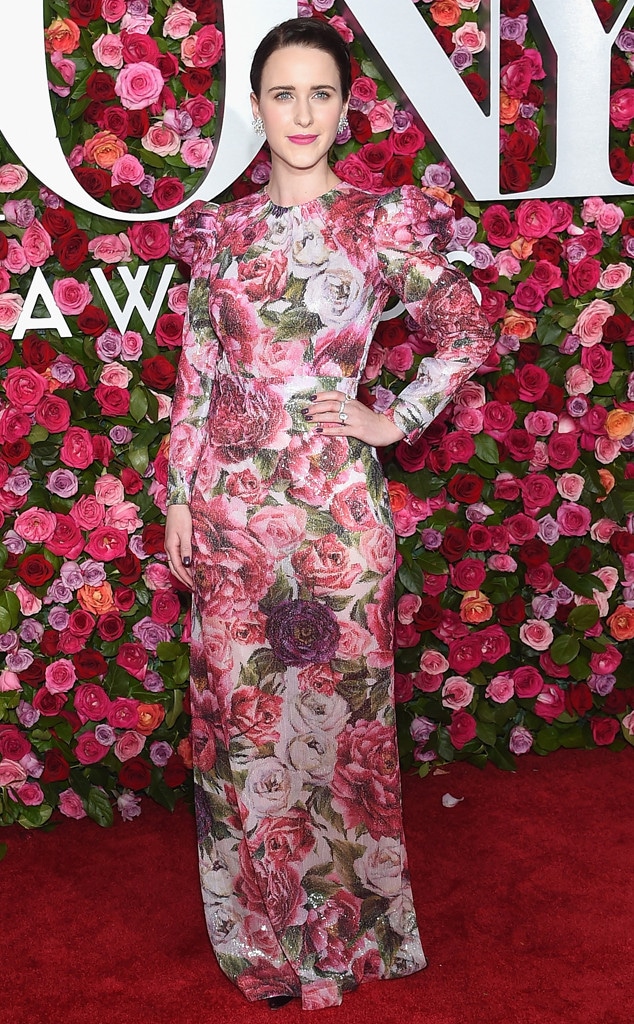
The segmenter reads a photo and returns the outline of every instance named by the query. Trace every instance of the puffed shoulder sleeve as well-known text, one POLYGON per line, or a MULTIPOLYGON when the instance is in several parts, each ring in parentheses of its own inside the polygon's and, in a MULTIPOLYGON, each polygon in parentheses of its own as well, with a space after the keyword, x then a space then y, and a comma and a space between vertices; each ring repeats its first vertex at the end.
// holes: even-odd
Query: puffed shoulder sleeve
POLYGON ((457 389, 484 361, 494 342, 494 336, 464 274, 447 261, 441 251, 452 238, 454 214, 445 203, 413 186, 404 186, 378 200, 374 218, 374 243, 382 279, 398 295, 425 338, 434 348, 433 354, 422 358, 415 379, 402 390, 384 414, 403 431, 408 442, 413 443, 449 401, 457 389))
POLYGON ((171 429, 168 464, 167 505, 188 503, 199 461, 209 409, 211 389, 218 356, 218 340, 209 317, 209 283, 212 263, 216 250, 218 209, 196 201, 174 219, 170 250, 171 256, 191 266, 191 276, 183 328, 183 339, 171 412, 171 429))

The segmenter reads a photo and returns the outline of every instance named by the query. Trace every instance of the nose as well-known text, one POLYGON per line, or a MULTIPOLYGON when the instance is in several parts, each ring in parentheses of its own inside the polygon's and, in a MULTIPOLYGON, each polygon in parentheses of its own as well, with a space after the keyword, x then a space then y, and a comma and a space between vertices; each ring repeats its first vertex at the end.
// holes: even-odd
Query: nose
POLYGON ((307 100, 298 99, 296 108, 295 117, 296 123, 301 126, 305 127, 311 124, 313 120, 312 112, 311 110, 309 101, 307 100))

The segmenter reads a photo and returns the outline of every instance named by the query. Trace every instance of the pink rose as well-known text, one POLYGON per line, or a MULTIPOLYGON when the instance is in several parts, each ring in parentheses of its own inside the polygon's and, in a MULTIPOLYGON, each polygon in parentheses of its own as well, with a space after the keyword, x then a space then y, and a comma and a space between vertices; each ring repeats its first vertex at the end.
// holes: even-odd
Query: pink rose
POLYGON ((529 239, 546 237, 552 229, 553 217, 550 204, 544 200, 534 199, 521 201, 514 215, 521 235, 529 239))
POLYGON ((115 69, 123 69, 123 44, 119 34, 109 33, 97 38, 92 45, 93 53, 98 63, 103 67, 111 67, 115 69))
POLYGON ((566 501, 558 508, 556 517, 561 533, 567 536, 584 536, 590 528, 591 522, 591 513, 589 509, 575 503, 566 501))
POLYGON ((497 703, 504 703, 513 697, 515 690, 513 679, 511 675, 503 673, 494 677, 488 685, 485 692, 485 696, 497 703))
MULTIPOLYGON (((259 540, 270 555, 275 559, 287 557, 298 548, 304 536, 306 525, 306 511, 298 506, 290 508, 286 507, 264 506, 254 513, 248 524, 249 531, 259 540)), ((322 557, 328 558, 328 550, 323 550, 322 557)), ((320 538, 320 543, 324 549, 324 538, 320 538)))
POLYGON ((161 122, 151 125, 148 131, 142 138, 142 145, 147 151, 155 153, 161 157, 177 155, 181 147, 181 139, 175 130, 161 122))
POLYGON ((534 650, 543 651, 548 649, 552 644, 554 637, 552 629, 549 623, 542 619, 530 619, 521 626, 519 631, 520 639, 528 646, 534 650))
POLYGON ((621 288, 630 278, 632 273, 632 267, 622 262, 614 264, 609 264, 601 273, 599 280, 599 287, 604 290, 621 288))
POLYGON ((378 134, 390 130, 393 126, 394 113, 397 105, 392 101, 388 100, 384 100, 374 104, 374 105, 368 113, 368 117, 374 134, 378 134))
POLYGON ((44 801, 44 794, 40 786, 37 782, 25 782, 15 786, 15 792, 24 806, 39 806, 44 801))
POLYGON ((453 32, 452 37, 456 47, 467 49, 472 53, 478 53, 485 49, 487 39, 484 32, 479 30, 475 21, 467 21, 461 26, 460 26, 453 32))
POLYGON ((619 440, 613 440, 607 437, 597 437, 595 443, 595 456, 599 462, 605 465, 611 464, 621 454, 621 445, 619 440))
POLYGON ((20 189, 25 185, 28 179, 28 173, 23 166, 9 163, 0 166, 0 192, 11 193, 20 189))
POLYGON ((92 300, 92 295, 88 283, 77 281, 74 277, 55 279, 52 289, 56 304, 64 315, 78 316, 92 300))
POLYGON ((217 63, 223 53, 223 35, 214 25, 206 25, 193 35, 194 45, 190 60, 183 58, 186 65, 200 68, 208 68, 217 63))
POLYGON ((580 313, 572 329, 573 333, 578 337, 581 346, 591 346, 600 342, 603 337, 603 328, 607 319, 615 314, 615 306, 602 299, 593 299, 580 313))
POLYGON ((8 238, 8 249, 6 258, 2 261, 3 265, 10 274, 19 274, 26 273, 30 268, 30 264, 25 255, 23 248, 15 239, 8 238))
POLYGON ((594 381, 590 373, 582 366, 577 365, 569 367, 566 371, 564 381, 566 390, 570 396, 574 396, 590 394, 594 387, 594 381))
POLYGON ((565 692, 555 683, 546 683, 537 697, 534 707, 535 714, 549 722, 551 722, 565 711, 565 692))
POLYGON ((583 490, 585 483, 584 478, 578 474, 574 473, 563 473, 558 480, 556 486, 559 493, 562 497, 570 501, 577 501, 583 490))
POLYGON ((69 659, 60 658, 45 667, 45 686, 49 692, 55 694, 70 691, 73 687, 77 677, 73 663, 69 659))
POLYGON ((144 61, 124 66, 118 76, 115 83, 115 92, 119 97, 124 108, 133 110, 143 109, 157 102, 163 90, 164 84, 162 75, 158 68, 144 61))
POLYGON ((72 789, 68 789, 59 794, 59 809, 62 814, 71 818, 80 819, 86 816, 86 812, 81 799, 72 789))
POLYGON ((624 88, 616 91, 612 96, 610 103, 610 120, 614 127, 620 130, 627 130, 634 116, 634 89, 628 88, 624 88))
POLYGON ((553 413, 542 410, 533 410, 526 415, 524 422, 524 428, 531 434, 535 436, 547 436, 552 432, 557 421, 557 415, 553 413))
POLYGON ((145 744, 146 737, 137 731, 129 730, 119 736, 114 745, 114 752, 118 759, 123 762, 137 756, 142 750, 145 744))
POLYGON ((17 674, 11 671, 5 669, 0 671, 0 693, 12 691, 18 691, 22 690, 22 684, 17 674))
POLYGON ((186 8, 181 4, 176 2, 168 11, 163 24, 163 36, 175 39, 181 39, 187 36, 191 28, 196 21, 196 13, 186 8))
POLYGON ((142 165, 138 159, 130 153, 126 153, 115 160, 112 166, 112 185, 124 183, 135 185, 139 185, 143 180, 145 176, 145 171, 142 165))
POLYGON ((443 706, 456 710, 466 707, 471 703, 476 688, 471 684, 462 676, 451 676, 445 681, 442 691, 442 702, 443 706))
POLYGON ((213 141, 208 138, 202 138, 198 139, 189 139, 184 142, 181 149, 181 156, 185 164, 191 168, 205 168, 209 164, 213 151, 213 141))
POLYGON ((603 675, 611 674, 618 668, 622 660, 622 654, 614 645, 609 645, 603 650, 592 654, 589 662, 591 670, 595 673, 603 675))
POLYGON ((14 525, 15 532, 30 544, 37 544, 44 543, 53 536, 56 526, 56 517, 54 513, 37 507, 32 507, 19 514, 16 519, 14 525))
POLYGON ((101 0, 101 16, 109 23, 114 23, 120 20, 126 14, 127 10, 126 0, 101 0))
POLYGON ((121 262, 129 262, 131 258, 131 250, 128 237, 122 232, 117 235, 103 235, 97 236, 89 241, 88 248, 95 261, 100 261, 109 264, 113 264, 121 262))
POLYGON ((360 541, 360 552, 370 570, 384 575, 388 573, 394 564, 395 552, 393 535, 391 530, 384 526, 377 526, 363 531, 360 541))
POLYGON ((51 237, 38 220, 33 220, 24 233, 22 240, 22 246, 25 257, 32 267, 41 267, 53 253, 51 237))
POLYGON ((625 215, 623 209, 613 203, 603 203, 596 216, 596 224, 599 229, 609 235, 613 235, 617 232, 621 225, 625 215))

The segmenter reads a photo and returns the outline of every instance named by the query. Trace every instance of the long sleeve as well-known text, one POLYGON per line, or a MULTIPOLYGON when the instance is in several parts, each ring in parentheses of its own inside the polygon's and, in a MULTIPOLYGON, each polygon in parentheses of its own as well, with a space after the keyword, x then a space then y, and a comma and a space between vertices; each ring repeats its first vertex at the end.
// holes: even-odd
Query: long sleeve
POLYGON ((414 381, 404 388, 384 414, 403 431, 408 442, 413 443, 451 399, 456 390, 484 361, 494 341, 494 336, 465 276, 451 265, 438 251, 450 241, 454 214, 444 203, 412 186, 403 187, 378 201, 374 222, 374 237, 381 278, 398 296, 427 339, 435 348, 434 354, 422 358, 414 381))
POLYGON ((183 332, 183 338, 171 414, 171 431, 168 466, 167 505, 188 503, 200 455, 209 409, 211 388, 218 356, 218 340, 209 317, 209 282, 211 263, 215 251, 216 231, 216 209, 196 201, 175 219, 171 250, 176 257, 191 264, 191 278, 183 332))

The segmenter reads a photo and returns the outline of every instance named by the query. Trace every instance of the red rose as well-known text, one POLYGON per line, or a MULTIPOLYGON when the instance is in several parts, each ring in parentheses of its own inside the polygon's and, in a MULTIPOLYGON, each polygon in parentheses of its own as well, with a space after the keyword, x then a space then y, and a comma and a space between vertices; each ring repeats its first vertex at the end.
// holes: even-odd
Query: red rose
POLYGON ((476 722, 474 717, 467 712, 460 710, 453 712, 451 724, 447 729, 452 745, 459 750, 476 737, 476 722))
POLYGON ((109 611, 99 617, 97 628, 100 638, 108 643, 120 638, 125 630, 125 625, 123 620, 117 612, 113 611, 109 611))
POLYGON ((150 784, 151 778, 151 772, 149 766, 140 757, 133 757, 123 764, 118 773, 118 779, 121 785, 132 790, 137 791, 143 790, 150 784))
POLYGON ((177 58, 170 51, 162 54, 160 52, 154 63, 161 73, 165 83, 178 74, 179 67, 177 58))
POLYGON ((604 340, 611 341, 628 340, 634 333, 634 321, 626 314, 622 313, 618 313, 606 319, 603 329, 604 340))
POLYGON ((536 240, 533 244, 532 255, 535 259, 540 261, 544 260, 555 264, 559 263, 563 252, 563 248, 557 240, 552 238, 544 237, 536 240))
MULTIPOLYGON (((138 110, 128 110, 128 123, 129 127, 128 134, 134 138, 143 138, 149 129, 150 123, 148 112, 144 109, 138 110)), ((134 193, 138 192, 135 188, 134 193)))
POLYGON ((114 599, 116 607, 122 612, 129 611, 134 605, 136 598, 135 591, 130 588, 121 586, 114 589, 114 599))
POLYGON ((187 776, 187 770, 181 757, 175 753, 169 759, 163 770, 163 781, 171 788, 176 788, 184 783, 187 776))
POLYGON ((434 25, 433 32, 436 38, 447 55, 451 55, 455 48, 455 44, 453 40, 452 33, 445 26, 434 25))
POLYGON ((85 547, 86 553, 98 561, 112 561, 123 556, 126 549, 127 539, 127 533, 115 527, 107 526, 101 526, 91 532, 90 537, 85 547))
POLYGON ((108 671, 108 664, 101 654, 95 650, 90 648, 86 648, 74 654, 71 659, 76 670, 77 674, 80 679, 91 679, 106 675, 108 671))
POLYGON ((140 559, 127 547, 125 554, 121 555, 114 559, 113 563, 114 567, 118 570, 121 583, 128 585, 135 583, 140 579, 142 569, 140 559))
POLYGON ((545 392, 549 382, 548 373, 541 367, 529 363, 516 371, 519 387, 519 398, 523 401, 532 403, 538 398, 542 397, 545 392))
POLYGON ((470 634, 460 639, 449 641, 447 659, 451 668, 462 675, 479 666, 483 660, 482 646, 477 634, 470 634))
POLYGON ((44 763, 44 769, 41 776, 41 783, 49 783, 63 781, 69 777, 70 771, 70 766, 62 754, 57 749, 53 748, 46 751, 44 763))
POLYGON ((86 82, 85 91, 87 96, 91 99, 103 102, 116 99, 117 98, 114 86, 114 79, 107 73, 103 71, 95 71, 91 73, 86 82))
POLYGON ((429 444, 422 434, 414 444, 409 444, 403 441, 398 444, 395 451, 396 458, 401 467, 408 472, 415 472, 420 469, 424 468, 429 451, 429 444))
POLYGON ((504 152, 510 158, 522 161, 529 161, 535 150, 537 143, 537 139, 532 137, 525 133, 513 131, 507 141, 504 152))
POLYGON ((103 129, 111 132, 121 139, 125 139, 129 133, 129 121, 128 112, 121 107, 117 106, 111 106, 104 110, 98 125, 103 129))
POLYGON ((474 474, 466 473, 457 473, 448 483, 447 488, 449 492, 455 500, 467 504, 473 504, 479 501, 481 496, 484 484, 484 480, 474 474))
POLYGON ((499 377, 495 385, 493 392, 496 401, 504 404, 516 402, 519 397, 519 385, 517 379, 511 374, 507 374, 499 377))
POLYGON ((567 556, 564 562, 565 566, 578 574, 583 575, 589 571, 592 560, 592 552, 586 545, 580 544, 572 549, 567 556))
POLYGON ((500 40, 500 62, 502 67, 523 56, 523 47, 513 40, 500 40))
POLYGON ((414 179, 412 171, 413 165, 413 158, 395 154, 389 161, 385 167, 383 173, 383 179, 386 185, 390 185, 397 187, 406 184, 412 184, 414 179))
POLYGON ((517 17, 522 14, 527 14, 530 7, 530 0, 501 0, 502 11, 507 16, 513 18, 517 17))
POLYGON ((581 717, 593 708, 593 699, 592 692, 585 682, 575 683, 571 684, 569 688, 566 692, 566 709, 569 714, 575 714, 581 717))
POLYGON ((64 399, 51 394, 46 394, 38 405, 35 411, 35 419, 37 423, 43 426, 51 433, 58 433, 66 431, 70 425, 71 411, 68 402, 64 399))
POLYGON ((110 417, 125 416, 129 412, 130 404, 130 393, 125 389, 115 386, 107 385, 100 383, 95 389, 94 396, 101 409, 102 415, 110 417))
POLYGON ((86 108, 83 113, 83 119, 86 123, 94 125, 100 125, 105 109, 104 104, 99 101, 93 100, 86 108))
POLYGON ((165 529, 163 525, 152 523, 144 525, 142 532, 142 539, 143 547, 146 553, 151 555, 164 551, 164 547, 165 529))
POLYGON ((606 746, 612 743, 620 731, 620 724, 618 720, 613 718, 594 717, 590 722, 593 739, 597 746, 606 746))
POLYGON ((477 102, 483 101, 489 94, 489 88, 487 83, 478 73, 469 73, 463 76, 463 80, 472 95, 477 102))
POLYGON ((93 435, 94 458, 107 467, 113 458, 113 451, 111 442, 109 438, 101 435, 93 435))
POLYGON ((615 688, 605 697, 603 708, 606 713, 613 714, 620 714, 624 713, 631 702, 631 693, 627 690, 620 690, 615 688))
POLYGON ((25 439, 19 439, 13 442, 8 442, 1 446, 0 450, 6 462, 12 466, 16 466, 25 461, 29 456, 31 452, 31 446, 25 439))
POLYGON ((53 535, 45 543, 46 548, 53 554, 67 558, 77 558, 84 548, 84 537, 71 516, 66 514, 56 513, 56 525, 53 535))
POLYGON ((145 359, 142 364, 141 378, 146 385, 156 390, 167 390, 173 387, 176 377, 176 370, 172 363, 170 363, 166 357, 160 355, 145 359))
POLYGON ((183 317, 181 314, 173 313, 164 313, 158 319, 155 328, 155 336, 157 345, 172 348, 178 348, 182 345, 183 317))
POLYGON ((0 232, 0 260, 5 259, 8 253, 8 241, 6 236, 4 232, 0 232))
POLYGON ((185 72, 181 73, 180 78, 181 83, 186 92, 191 96, 195 96, 202 95, 208 92, 212 83, 212 77, 210 73, 207 69, 199 68, 190 68, 185 72))
POLYGON ((78 167, 73 169, 73 173, 82 188, 91 196, 98 199, 106 195, 111 186, 111 175, 103 169, 97 168, 90 168, 78 167))
POLYGON ((529 186, 531 182, 531 167, 527 162, 519 160, 509 159, 503 159, 500 170, 500 184, 503 191, 508 192, 518 192, 525 191, 529 186))
POLYGON ((536 537, 522 544, 518 550, 518 559, 528 567, 533 567, 549 561, 550 550, 547 544, 539 538, 536 537))
POLYGON ((440 548, 441 552, 448 561, 453 562, 458 561, 465 553, 469 545, 467 532, 459 527, 448 526, 445 531, 442 543, 440 548))
POLYGON ((76 228, 58 237, 53 243, 53 253, 63 269, 70 272, 76 270, 86 259, 88 255, 88 237, 84 231, 76 228))
POLYGON ((564 406, 565 396, 564 389, 552 383, 548 386, 542 398, 537 400, 535 404, 537 409, 557 413, 561 412, 564 406))
POLYGON ((375 340, 381 345, 386 348, 393 348, 407 341, 409 335, 406 327, 400 318, 394 318, 387 321, 381 321, 375 333, 375 340))
POLYGON ((127 495, 134 495, 143 489, 143 481, 139 473, 131 467, 123 467, 120 473, 120 478, 127 495))
POLYGON ((45 339, 37 335, 27 335, 22 342, 22 356, 25 363, 39 373, 43 373, 47 368, 57 357, 57 353, 45 339))
POLYGON ((362 145, 368 142, 372 135, 372 128, 368 117, 360 111, 354 110, 348 110, 348 117, 350 128, 353 138, 362 145))
MULTIPOLYGON (((47 207, 44 212, 41 219, 41 223, 52 237, 56 238, 71 231, 76 229, 76 225, 74 216, 72 212, 62 207, 57 208, 47 207)), ((39 337, 37 340, 42 341, 39 337)))
POLYGON ((46 630, 43 635, 40 641, 40 651, 45 655, 51 657, 59 653, 59 642, 60 634, 53 630, 46 630))
POLYGON ((117 651, 116 660, 117 664, 136 679, 143 680, 147 672, 148 652, 139 644, 130 642, 122 644, 117 651))
POLYGON ((586 256, 577 263, 569 267, 567 282, 569 294, 574 297, 580 296, 597 287, 602 268, 600 261, 590 256, 586 256))
POLYGON ((132 63, 145 62, 154 65, 159 55, 159 49, 155 39, 150 36, 143 33, 124 31, 121 32, 120 37, 122 44, 122 55, 125 63, 132 63))
MULTIPOLYGON (((609 164, 611 172, 614 178, 621 182, 627 182, 631 176, 632 170, 632 163, 623 149, 618 146, 610 150, 609 159, 609 164)), ((624 62, 627 73, 629 82, 629 66, 624 62)))
POLYGON ((97 337, 103 333, 109 325, 108 317, 104 310, 89 303, 79 315, 77 319, 77 326, 80 331, 90 336, 97 337))
POLYGON ((160 624, 172 625, 176 623, 180 615, 181 609, 180 601, 174 591, 170 590, 159 590, 154 593, 152 598, 151 613, 152 620, 160 624))
POLYGON ((18 761, 31 751, 31 743, 20 731, 16 725, 12 724, 0 724, 0 754, 5 758, 11 760, 18 761))
POLYGON ((521 595, 515 594, 513 597, 499 605, 497 609, 497 618, 501 625, 506 626, 510 626, 522 623, 526 617, 525 603, 521 595))
POLYGON ((434 596, 423 595, 421 605, 415 614, 413 622, 417 630, 421 631, 426 630, 432 630, 438 627, 442 620, 442 609, 438 597, 434 596))
POLYGON ((52 718, 59 715, 66 702, 67 694, 63 693, 52 694, 46 687, 41 687, 35 694, 32 700, 32 705, 40 714, 46 718, 52 718))
POLYGON ((16 574, 27 586, 36 587, 42 586, 52 578, 55 572, 52 564, 40 554, 30 554, 23 559, 16 570, 16 574))
POLYGON ((573 468, 579 456, 576 434, 570 433, 559 433, 557 432, 550 435, 547 443, 549 464, 552 468, 560 470, 573 468))
POLYGON ((69 7, 69 17, 78 25, 82 27, 87 27, 90 21, 100 18, 101 14, 101 0, 70 0, 69 7))
POLYGON ((116 185, 111 188, 111 196, 113 207, 122 212, 128 212, 137 209, 141 206, 143 199, 141 192, 134 186, 126 183, 116 185))
POLYGON ((185 193, 183 184, 178 178, 172 177, 167 177, 157 180, 152 196, 152 200, 159 210, 167 210, 179 204, 183 201, 185 193))
POLYGON ((167 224, 159 221, 135 223, 128 230, 128 235, 133 252, 147 262, 161 258, 166 255, 169 249, 169 228, 167 224))

